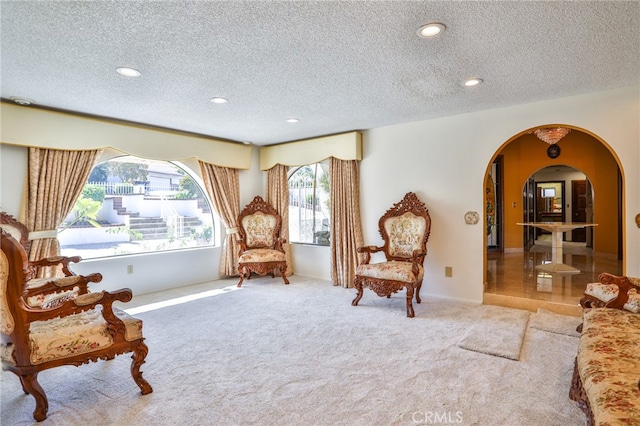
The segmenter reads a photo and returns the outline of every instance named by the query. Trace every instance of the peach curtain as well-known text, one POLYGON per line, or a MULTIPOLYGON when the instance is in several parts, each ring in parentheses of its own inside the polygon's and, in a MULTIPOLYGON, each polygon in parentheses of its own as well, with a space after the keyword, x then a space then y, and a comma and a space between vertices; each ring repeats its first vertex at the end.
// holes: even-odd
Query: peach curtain
MULTIPOLYGON (((56 234, 58 228, 72 209, 78 199, 96 161, 100 157, 102 150, 70 151, 33 148, 29 148, 28 159, 28 189, 26 211, 26 226, 32 232, 42 232, 41 237, 32 241, 29 257, 32 261, 60 255, 60 246, 56 234)), ((54 275, 52 270, 46 273, 54 275)))
POLYGON ((238 276, 237 264, 239 253, 239 246, 235 235, 238 231, 236 225, 237 219, 239 215, 239 200, 240 196, 238 170, 233 168, 221 167, 200 161, 199 162, 206 189, 214 204, 216 210, 226 228, 226 234, 224 238, 219 270, 220 276, 238 276))
POLYGON ((362 257, 357 252, 357 248, 363 245, 363 238, 361 226, 359 195, 359 177, 358 162, 354 160, 340 160, 331 156, 330 161, 331 224, 331 243, 331 276, 334 285, 340 285, 344 287, 352 287, 356 269, 362 257))
POLYGON ((282 221, 280 236, 288 241, 283 246, 285 253, 287 264, 286 276, 293 275, 293 268, 290 243, 289 242, 289 199, 288 176, 288 167, 280 164, 278 164, 267 171, 267 181, 266 198, 268 203, 275 207, 281 217, 282 221))

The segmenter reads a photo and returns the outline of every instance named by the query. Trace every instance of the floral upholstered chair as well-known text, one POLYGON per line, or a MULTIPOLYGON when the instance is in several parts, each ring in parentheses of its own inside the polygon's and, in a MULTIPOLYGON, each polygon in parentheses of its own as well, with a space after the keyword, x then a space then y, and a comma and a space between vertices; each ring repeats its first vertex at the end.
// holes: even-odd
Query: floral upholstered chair
POLYGON ((599 281, 594 283, 588 283, 583 297, 580 301, 580 305, 584 308, 595 308, 606 307, 622 309, 635 313, 640 313, 640 278, 624 276, 618 276, 607 273, 601 273, 598 278, 599 281), (626 297, 618 297, 621 289, 626 293, 626 297))
POLYGON ((275 273, 279 272, 285 284, 289 284, 286 274, 287 264, 283 244, 287 241, 280 237, 281 218, 274 207, 264 201, 260 196, 256 196, 242 211, 239 216, 237 222, 240 249, 238 262, 239 280, 237 287, 241 287, 244 278, 249 279, 252 272, 262 275, 270 274, 275 278, 275 273))
POLYGON ((109 360, 120 354, 132 352, 131 374, 144 395, 152 392, 152 388, 142 376, 140 369, 148 352, 142 333, 142 322, 111 306, 114 301, 127 302, 133 297, 129 288, 113 292, 89 292, 88 284, 100 282, 103 277, 97 273, 85 276, 75 275, 45 279, 38 287, 27 288, 30 271, 24 247, 6 232, 0 230, 0 331, 1 337, 0 354, 3 370, 11 371, 19 377, 24 392, 33 396, 36 404, 33 416, 36 421, 42 421, 47 417, 48 401, 46 394, 38 382, 38 374, 44 370, 64 365, 80 365, 101 359, 109 360), (73 296, 56 299, 55 303, 33 303, 33 301, 46 301, 50 295, 71 287, 73 296))
POLYGON ((425 204, 421 202, 413 192, 408 192, 405 197, 386 212, 379 220, 379 231, 384 243, 382 247, 368 246, 358 248, 358 252, 365 254, 364 259, 357 269, 355 275, 354 285, 358 292, 356 298, 352 301, 352 305, 356 306, 362 297, 364 287, 368 287, 379 296, 388 297, 406 287, 406 305, 407 317, 415 317, 412 302, 414 295, 417 303, 421 302, 419 294, 424 275, 423 263, 427 252, 427 242, 429 237, 431 224, 430 216, 425 204), (370 263, 372 253, 383 252, 386 258, 386 262, 376 263, 370 263))

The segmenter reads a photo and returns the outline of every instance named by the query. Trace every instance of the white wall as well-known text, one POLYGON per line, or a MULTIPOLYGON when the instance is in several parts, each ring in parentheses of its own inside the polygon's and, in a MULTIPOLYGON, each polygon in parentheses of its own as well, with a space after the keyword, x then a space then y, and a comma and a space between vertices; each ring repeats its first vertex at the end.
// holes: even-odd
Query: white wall
POLYGON ((22 195, 25 188, 27 173, 28 150, 22 147, 0 144, 0 209, 11 214, 17 218, 20 211, 22 200, 22 195))
MULTIPOLYGON (((432 220, 432 229, 425 266, 426 271, 422 294, 481 302, 484 276, 483 264, 484 254, 484 175, 496 152, 513 136, 529 128, 550 124, 565 124, 584 129, 605 141, 612 149, 619 160, 626 184, 624 197, 625 273, 632 276, 640 276, 640 232, 633 219, 640 210, 640 87, 632 87, 542 102, 374 129, 363 132, 364 156, 360 166, 362 223, 366 245, 377 245, 381 242, 377 229, 377 220, 392 204, 400 200, 406 192, 413 191, 428 205, 432 220), (469 210, 480 212, 482 220, 476 225, 465 225, 464 214, 469 210), (449 279, 444 276, 445 265, 453 267, 453 276, 449 279)), ((135 284, 140 290, 172 282, 176 287, 216 277, 220 249, 208 249, 189 255, 165 253, 139 259, 140 267, 134 266, 134 274, 126 276, 126 260, 112 260, 98 264, 88 263, 87 267, 113 277, 109 281, 121 285, 135 284)), ((295 273, 326 279, 330 278, 329 247, 293 245, 295 273)), ((5 166, 21 177, 26 167, 26 156, 18 150, 2 145, 3 210, 18 215, 20 191, 5 182, 5 166)), ((264 195, 266 174, 259 171, 257 153, 253 149, 251 170, 240 171, 241 207, 250 202, 254 195, 264 195)))

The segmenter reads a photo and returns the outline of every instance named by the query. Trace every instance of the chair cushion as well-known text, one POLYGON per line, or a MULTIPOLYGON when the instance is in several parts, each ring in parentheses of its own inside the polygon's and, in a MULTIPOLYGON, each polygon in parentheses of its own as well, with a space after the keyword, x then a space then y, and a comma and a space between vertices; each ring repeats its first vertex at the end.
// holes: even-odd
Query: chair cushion
POLYGON ((245 216, 242 220, 242 226, 246 235, 246 243, 247 247, 271 247, 275 242, 275 228, 277 224, 277 218, 272 215, 265 214, 260 211, 258 211, 253 214, 245 216))
POLYGON ((619 290, 618 286, 614 284, 605 284, 598 282, 588 283, 585 292, 585 294, 589 295, 598 299, 606 303, 614 299, 618 296, 619 290))
POLYGON ((623 306, 624 309, 637 314, 640 313, 640 295, 636 289, 632 287, 628 292, 629 299, 623 306))
POLYGON ((405 282, 414 282, 423 278, 424 274, 424 269, 422 265, 419 265, 419 272, 417 278, 412 271, 412 262, 392 261, 379 263, 359 265, 356 271, 356 275, 371 278, 390 280, 405 282))
POLYGON ((81 277, 73 275, 74 276, 40 278, 36 278, 28 281, 26 285, 27 290, 40 287, 49 282, 55 282, 56 285, 61 288, 61 291, 55 293, 44 295, 40 294, 27 298, 27 302, 30 306, 46 308, 53 307, 72 299, 78 294, 79 288, 77 287, 70 287, 81 279, 81 277), (62 288, 68 288, 63 291, 62 288))
POLYGON ((386 219, 384 223, 384 229, 389 237, 388 246, 388 254, 394 257, 412 258, 414 250, 421 250, 427 224, 425 218, 406 211, 403 215, 386 219))
POLYGON ((640 393, 638 386, 640 359, 640 316, 618 309, 598 308, 585 310, 583 316, 583 329, 579 344, 577 364, 584 389, 598 424, 634 424, 628 421, 633 418, 637 419, 640 414, 640 393))
MULTIPOLYGON (((95 350, 111 346, 113 341, 106 328, 107 324, 102 315, 101 307, 99 306, 94 309, 80 313, 50 320, 33 322, 30 327, 30 344, 32 352, 30 357, 32 364, 40 364, 45 362, 91 352, 95 350)), ((123 311, 113 308, 114 313, 125 323, 125 339, 131 341, 142 338, 142 321, 127 314, 123 311)))
POLYGON ((252 249, 244 252, 239 258, 238 263, 257 263, 282 261, 286 261, 285 254, 277 250, 269 249, 252 249))

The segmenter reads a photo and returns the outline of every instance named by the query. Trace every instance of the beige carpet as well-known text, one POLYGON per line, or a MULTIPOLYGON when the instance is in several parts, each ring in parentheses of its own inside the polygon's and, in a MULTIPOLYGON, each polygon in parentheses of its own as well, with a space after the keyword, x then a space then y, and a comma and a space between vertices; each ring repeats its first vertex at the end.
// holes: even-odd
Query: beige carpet
POLYGON ((519 361, 521 349, 524 339, 530 312, 494 306, 482 306, 476 309, 477 316, 458 344, 459 348, 519 361))
POLYGON ((532 314, 530 318, 529 326, 544 331, 576 337, 581 335, 575 330, 582 322, 581 318, 577 317, 562 315, 540 308, 539 308, 536 313, 532 314))
MULTIPOLYGON (((45 371, 38 377, 49 398, 49 417, 42 425, 118 425, 134 426, 179 425, 417 425, 438 419, 440 423, 467 425, 585 425, 584 415, 567 396, 578 339, 527 327, 518 362, 458 348, 457 343, 479 318, 480 310, 496 308, 429 298, 423 286, 423 303, 415 306, 416 318, 406 318, 404 294, 382 299, 368 289, 357 308, 350 305, 356 291, 292 275, 289 287, 278 279, 260 278, 246 281, 241 290, 235 290, 235 279, 197 286, 196 290, 208 297, 193 300, 182 298, 174 305, 135 314, 144 320, 144 331, 150 351, 142 370, 155 392, 142 397, 129 374, 130 357, 121 356, 112 361, 45 371)), ((32 424, 33 398, 23 394, 17 378, 9 372, 1 373, 1 425, 32 424)), ((184 289, 172 292, 172 296, 185 296, 184 289)), ((143 295, 131 303, 152 299, 143 295)))

